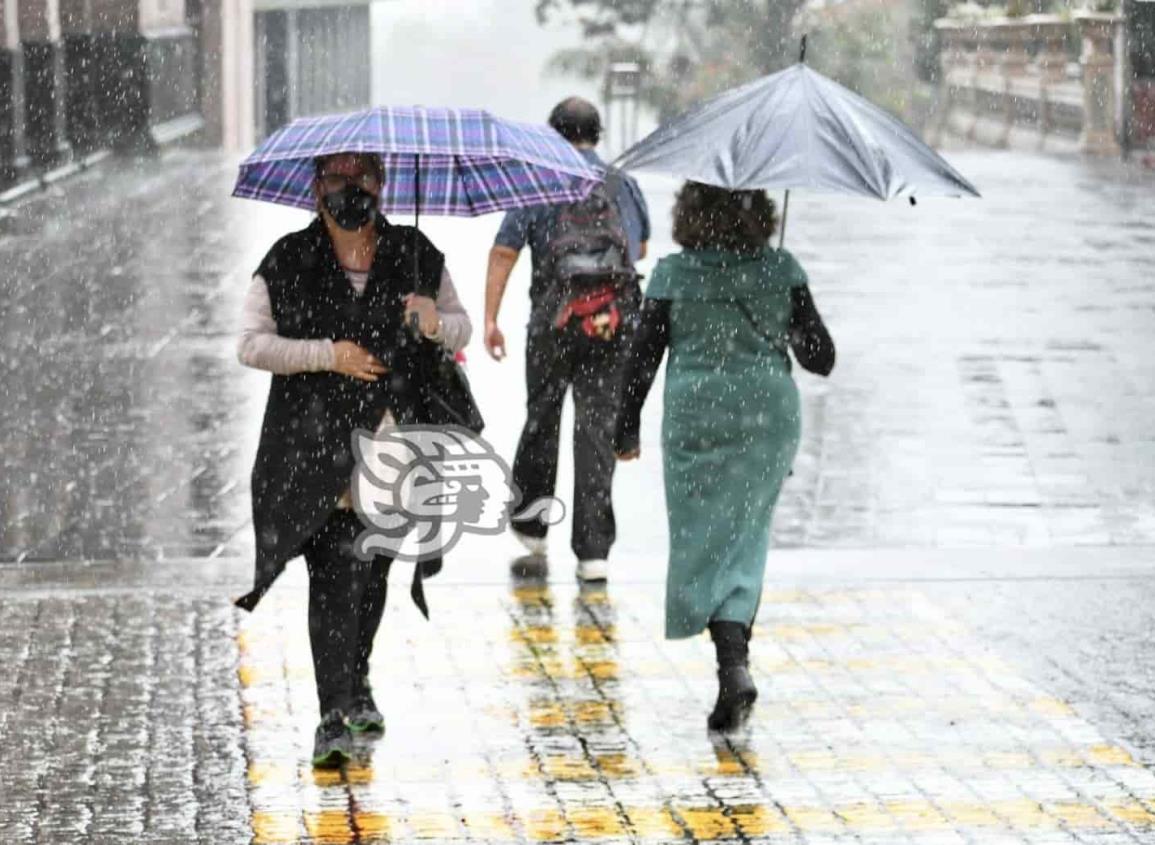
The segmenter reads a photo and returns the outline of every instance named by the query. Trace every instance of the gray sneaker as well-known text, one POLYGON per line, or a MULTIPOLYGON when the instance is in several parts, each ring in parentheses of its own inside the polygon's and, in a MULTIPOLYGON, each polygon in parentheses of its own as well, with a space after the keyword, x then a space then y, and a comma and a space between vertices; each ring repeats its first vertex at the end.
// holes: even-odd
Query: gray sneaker
POLYGON ((347 719, 350 730, 357 732, 385 732, 385 721, 384 717, 375 704, 367 680, 362 682, 361 688, 356 695, 350 709, 347 719))
POLYGON ((315 768, 338 768, 352 758, 353 739, 349 728, 346 724, 342 713, 336 709, 324 715, 316 731, 312 763, 315 768))

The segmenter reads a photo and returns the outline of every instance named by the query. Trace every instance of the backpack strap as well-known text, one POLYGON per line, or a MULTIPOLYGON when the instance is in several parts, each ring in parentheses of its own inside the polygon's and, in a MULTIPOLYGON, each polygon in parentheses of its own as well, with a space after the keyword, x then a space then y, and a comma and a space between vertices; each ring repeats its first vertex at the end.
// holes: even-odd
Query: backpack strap
MULTIPOLYGON (((621 211, 619 200, 621 199, 625 176, 624 171, 606 165, 605 173, 602 183, 609 198, 615 205, 624 225, 624 216, 621 211)), ((555 219, 565 204, 553 206, 549 218, 555 219)))
POLYGON ((624 175, 622 171, 607 165, 603 183, 610 198, 617 204, 621 197, 621 192, 624 182, 624 175))

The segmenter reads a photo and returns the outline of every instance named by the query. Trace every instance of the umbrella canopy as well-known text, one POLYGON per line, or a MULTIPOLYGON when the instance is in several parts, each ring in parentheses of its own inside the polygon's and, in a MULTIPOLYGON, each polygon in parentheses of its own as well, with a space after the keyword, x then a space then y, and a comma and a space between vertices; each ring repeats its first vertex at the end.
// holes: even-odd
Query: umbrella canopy
POLYGON ((378 107, 347 114, 300 118, 272 134, 241 165, 233 196, 267 201, 312 210, 317 206, 312 190, 315 157, 342 152, 376 153, 382 157, 386 173, 381 207, 385 212, 475 216, 516 207, 571 202, 584 198, 604 177, 551 127, 505 121, 481 110, 413 107, 378 107))
POLYGON ((955 196, 980 196, 971 184, 900 121, 863 98, 801 63, 702 102, 655 131, 624 153, 614 165, 626 169, 659 171, 727 189, 804 189, 862 195, 885 200, 901 195, 932 194, 955 196))

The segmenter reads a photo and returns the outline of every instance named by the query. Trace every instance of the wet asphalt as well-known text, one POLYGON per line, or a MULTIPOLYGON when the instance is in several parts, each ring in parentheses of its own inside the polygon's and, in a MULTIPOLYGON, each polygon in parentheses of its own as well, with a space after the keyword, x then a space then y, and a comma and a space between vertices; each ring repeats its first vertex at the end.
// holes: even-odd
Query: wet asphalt
MULTIPOLYGON (((658 451, 660 402, 646 408, 642 460, 618 473, 619 541, 607 590, 583 591, 574 586, 565 523, 552 536, 549 578, 511 578, 508 538, 467 538, 429 591, 435 621, 425 625, 396 589, 379 642, 373 677, 391 728, 342 774, 316 775, 305 765, 315 719, 300 573, 294 569, 252 618, 228 606, 249 578, 251 545, 247 481, 268 377, 237 365, 232 347, 246 279, 274 238, 305 217, 227 198, 235 163, 215 154, 178 152, 158 161, 115 162, 21 202, 2 222, 0 292, 0 656, 0 842, 689 842, 1155 842, 1152 621, 1155 550, 1155 174, 1131 166, 1009 153, 955 152, 954 161, 985 193, 982 201, 925 200, 914 206, 796 195, 786 241, 802 262, 840 350, 836 374, 826 381, 803 375, 804 445, 780 505, 753 655, 762 698, 749 732, 719 742, 702 728, 713 690, 709 643, 661 640, 664 533, 658 451)), ((526 269, 518 268, 505 314, 514 360, 489 363, 475 337, 468 365, 498 453, 510 456, 521 424, 520 341, 526 269)), ((485 253, 497 220, 429 222, 468 307, 480 314, 485 253)), ((672 249, 666 233, 673 183, 644 180, 655 218, 654 256, 672 249)))

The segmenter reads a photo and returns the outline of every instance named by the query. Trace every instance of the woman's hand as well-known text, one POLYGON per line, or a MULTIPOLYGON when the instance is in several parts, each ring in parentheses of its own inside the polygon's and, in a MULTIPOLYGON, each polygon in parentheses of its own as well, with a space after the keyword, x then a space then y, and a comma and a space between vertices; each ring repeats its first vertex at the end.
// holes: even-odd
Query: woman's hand
POLYGON ((437 311, 435 301, 431 298, 414 294, 409 294, 404 298, 405 312, 405 322, 408 327, 412 314, 418 314, 420 332, 429 339, 439 334, 440 326, 440 317, 437 311))
POLYGON ((375 356, 357 344, 351 341, 344 340, 334 342, 334 364, 331 371, 369 382, 376 382, 379 376, 386 374, 388 370, 375 356))
POLYGON ((619 461, 626 462, 638 459, 640 456, 640 447, 626 451, 618 452, 616 456, 619 461))

